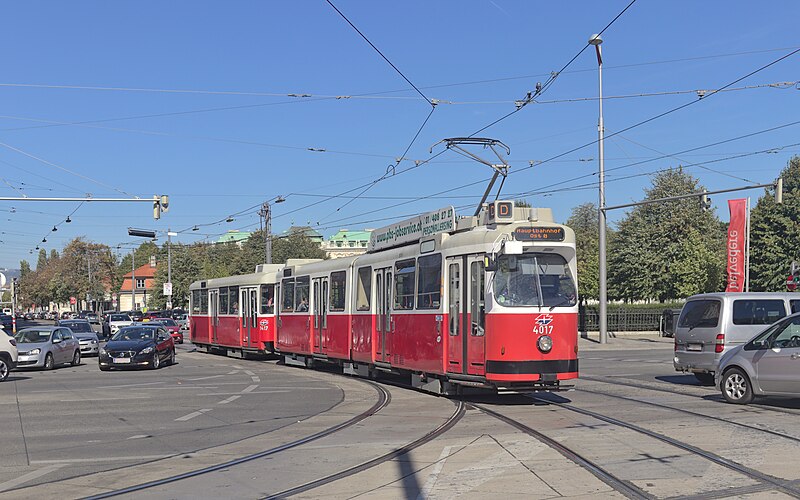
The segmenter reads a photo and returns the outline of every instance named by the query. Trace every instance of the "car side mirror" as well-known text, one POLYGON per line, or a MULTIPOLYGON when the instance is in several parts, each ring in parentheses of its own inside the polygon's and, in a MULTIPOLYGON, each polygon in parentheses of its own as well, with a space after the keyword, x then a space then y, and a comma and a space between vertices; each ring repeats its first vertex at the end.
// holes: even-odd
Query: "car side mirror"
POLYGON ((52 341, 53 344, 57 344, 62 342, 62 340, 57 338, 54 338, 52 341))

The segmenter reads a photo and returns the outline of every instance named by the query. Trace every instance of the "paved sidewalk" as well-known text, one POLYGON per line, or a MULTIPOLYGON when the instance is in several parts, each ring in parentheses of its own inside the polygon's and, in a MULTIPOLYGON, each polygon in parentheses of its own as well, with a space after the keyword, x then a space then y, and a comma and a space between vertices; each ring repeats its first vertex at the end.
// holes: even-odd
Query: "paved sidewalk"
POLYGON ((579 338, 579 352, 583 352, 601 350, 626 350, 649 349, 663 349, 672 348, 674 342, 673 338, 660 336, 658 332, 622 332, 613 336, 609 333, 608 344, 599 344, 599 332, 588 332, 588 334, 583 332, 579 338))

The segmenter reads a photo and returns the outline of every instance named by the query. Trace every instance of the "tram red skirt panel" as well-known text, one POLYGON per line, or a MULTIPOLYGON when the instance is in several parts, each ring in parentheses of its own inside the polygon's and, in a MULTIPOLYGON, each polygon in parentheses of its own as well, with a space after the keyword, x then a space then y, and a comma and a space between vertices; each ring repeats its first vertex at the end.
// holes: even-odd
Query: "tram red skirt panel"
POLYGON ((577 346, 577 313, 556 313, 542 312, 530 314, 488 314, 486 318, 486 375, 488 380, 507 381, 539 381, 540 375, 555 376, 559 380, 578 377, 577 346), (552 340, 552 349, 546 353, 541 352, 536 345, 541 335, 549 335, 552 340))

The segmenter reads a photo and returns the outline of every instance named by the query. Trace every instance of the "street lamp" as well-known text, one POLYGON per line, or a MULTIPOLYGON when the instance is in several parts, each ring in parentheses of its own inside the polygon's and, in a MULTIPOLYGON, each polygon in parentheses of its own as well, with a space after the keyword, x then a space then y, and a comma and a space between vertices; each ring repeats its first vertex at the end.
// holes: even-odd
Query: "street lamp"
POLYGON ((599 163, 598 179, 599 183, 599 206, 598 210, 599 220, 599 325, 599 343, 604 344, 608 342, 607 319, 607 280, 606 257, 606 225, 604 171, 604 131, 602 97, 602 56, 601 49, 602 39, 599 34, 593 34, 587 42, 595 47, 598 65, 599 87, 599 108, 598 131, 599 163))
MULTIPOLYGON (((260 215, 264 217, 265 225, 264 223, 265 239, 265 264, 272 264, 272 248, 271 225, 271 209, 270 202, 267 201, 263 203, 260 215)), ((279 195, 274 199, 273 203, 282 203, 286 199, 279 195)))
POLYGON ((170 311, 173 307, 172 298, 172 291, 171 268, 171 237, 179 234, 168 229, 167 234, 168 238, 167 242, 168 248, 168 281, 169 285, 167 288, 168 293, 167 307, 170 311))

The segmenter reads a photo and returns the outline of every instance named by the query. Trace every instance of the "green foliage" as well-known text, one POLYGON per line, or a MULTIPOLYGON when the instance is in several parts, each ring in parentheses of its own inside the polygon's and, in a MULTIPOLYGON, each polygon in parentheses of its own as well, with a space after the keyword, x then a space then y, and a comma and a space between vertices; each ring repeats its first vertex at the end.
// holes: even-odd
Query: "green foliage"
POLYGON ((326 255, 319 245, 301 233, 297 232, 284 237, 273 237, 273 263, 284 263, 290 258, 313 259, 324 259, 326 255))
POLYGON ((598 300, 599 296, 599 228, 598 207, 592 203, 585 203, 574 208, 566 224, 575 231, 577 259, 578 285, 578 294, 583 301, 590 300, 598 300))
POLYGON ((785 282, 792 260, 800 262, 800 187, 800 157, 796 156, 788 162, 781 174, 784 183, 783 204, 779 205, 775 204, 773 189, 766 190, 751 212, 750 273, 750 289, 754 291, 785 291, 785 282))
MULTIPOLYGON (((627 301, 642 300, 657 300, 661 302, 684 298, 690 294, 721 290, 725 262, 724 257, 725 234, 715 212, 700 210, 698 199, 688 199, 637 206, 620 222, 617 234, 609 243, 609 296, 627 301)), ((653 187, 645 192, 648 200, 698 192, 703 189, 695 178, 678 168, 658 173, 653 181, 653 187)))
POLYGON ((39 251, 37 263, 37 270, 40 269, 44 269, 47 265, 48 258, 47 257, 47 250, 44 249, 40 249, 39 251))

